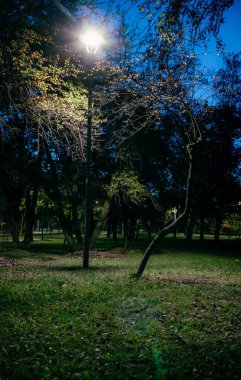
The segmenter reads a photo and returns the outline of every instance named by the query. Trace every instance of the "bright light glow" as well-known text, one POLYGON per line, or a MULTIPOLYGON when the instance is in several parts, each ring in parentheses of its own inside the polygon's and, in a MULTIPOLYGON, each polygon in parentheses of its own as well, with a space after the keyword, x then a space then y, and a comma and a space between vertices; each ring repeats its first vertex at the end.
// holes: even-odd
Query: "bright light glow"
POLYGON ((98 32, 94 31, 88 31, 88 32, 81 36, 80 39, 83 40, 84 43, 86 47, 87 52, 90 53, 95 54, 99 48, 101 44, 104 41, 103 38, 98 32))

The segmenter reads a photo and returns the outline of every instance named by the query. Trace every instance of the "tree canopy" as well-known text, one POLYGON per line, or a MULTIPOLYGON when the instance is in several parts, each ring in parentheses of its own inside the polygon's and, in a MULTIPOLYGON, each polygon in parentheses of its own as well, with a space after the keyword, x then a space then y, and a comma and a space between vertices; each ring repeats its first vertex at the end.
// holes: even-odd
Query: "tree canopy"
POLYGON ((23 1, 3 1, 0 22, 0 90, 0 184, 1 217, 11 230, 13 240, 18 243, 20 230, 25 232, 24 241, 30 242, 41 202, 51 205, 51 215, 59 221, 71 251, 82 249, 83 211, 85 204, 84 182, 85 176, 89 80, 93 85, 93 113, 91 178, 92 245, 105 222, 116 240, 118 224, 122 224, 125 232, 126 244, 137 237, 140 224, 148 231, 158 231, 155 240, 147 249, 146 261, 159 239, 182 223, 191 231, 198 219, 212 218, 216 221, 215 238, 218 239, 222 224, 228 214, 236 210, 240 201, 240 123, 241 65, 240 54, 233 53, 225 54, 219 34, 225 11, 234 3, 230 0, 156 1, 152 0, 98 1, 23 1), (105 45, 95 61, 90 65, 79 39, 79 32, 87 23, 100 25, 105 36, 105 45), (199 57, 200 48, 205 49, 211 39, 215 39, 217 48, 224 56, 224 64, 214 76, 209 76, 199 57), (170 220, 173 208, 175 218, 170 220))

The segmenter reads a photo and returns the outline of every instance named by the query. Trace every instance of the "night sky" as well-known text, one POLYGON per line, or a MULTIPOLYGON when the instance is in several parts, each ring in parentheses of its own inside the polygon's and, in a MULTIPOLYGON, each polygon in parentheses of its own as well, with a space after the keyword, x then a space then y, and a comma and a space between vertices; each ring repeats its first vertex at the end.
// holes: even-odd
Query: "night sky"
MULTIPOLYGON (((224 17, 224 22, 222 26, 220 31, 220 35, 225 43, 225 48, 227 52, 233 52, 238 53, 241 49, 241 0, 235 0, 233 5, 225 12, 224 17)), ((216 69, 222 66, 222 56, 216 51, 216 47, 214 42, 209 44, 209 47, 206 53, 203 49, 203 53, 200 57, 205 65, 212 69, 216 69)))

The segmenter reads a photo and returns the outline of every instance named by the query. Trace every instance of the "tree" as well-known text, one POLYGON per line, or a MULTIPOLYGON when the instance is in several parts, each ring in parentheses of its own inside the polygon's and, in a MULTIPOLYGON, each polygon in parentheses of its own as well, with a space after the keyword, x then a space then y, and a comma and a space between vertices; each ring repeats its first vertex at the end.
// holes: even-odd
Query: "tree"
MULTIPOLYGON (((18 187, 13 182, 14 176, 9 176, 9 182, 4 185, 9 188, 12 183, 13 191, 5 191, 7 195, 18 193, 13 202, 9 198, 9 205, 15 205, 11 222, 16 232, 19 228, 19 207, 24 197, 26 209, 25 213, 26 229, 25 241, 29 241, 33 238, 31 231, 34 221, 34 216, 38 189, 46 183, 39 180, 47 175, 46 168, 51 168, 44 163, 51 161, 50 156, 55 153, 55 159, 60 156, 57 149, 62 149, 63 154, 72 155, 72 164, 77 166, 76 161, 82 162, 84 157, 83 147, 85 138, 84 124, 86 105, 86 88, 80 78, 77 84, 76 76, 81 72, 80 68, 75 68, 74 64, 70 62, 70 51, 66 49, 63 26, 67 27, 67 22, 63 23, 63 13, 58 11, 56 16, 56 8, 52 1, 41 4, 37 2, 28 3, 22 2, 17 3, 10 1, 3 10, 3 16, 6 16, 1 24, 2 31, 0 45, 0 58, 2 67, 1 76, 1 92, 0 103, 1 107, 2 165, 14 168, 22 163, 18 187), (8 157, 6 153, 6 144, 14 146, 14 140, 18 140, 14 150, 8 150, 8 157), (20 155, 17 164, 14 159, 15 155, 20 155)), ((73 196, 73 224, 77 237, 76 196, 73 196)), ((13 239, 18 240, 17 231, 13 239)), ((61 221, 64 223, 63 211, 61 221)), ((59 165, 57 175, 62 165, 59 165)), ((72 60, 74 55, 72 51, 72 60)))
MULTIPOLYGON (((22 156, 29 151, 29 162, 35 157, 41 172, 41 183, 52 200, 72 250, 81 245, 79 209, 82 201, 83 182, 82 178, 85 159, 87 87, 86 76, 94 76, 96 80, 95 99, 99 112, 94 113, 95 122, 93 148, 98 149, 104 143, 109 153, 102 153, 103 162, 109 160, 106 173, 96 166, 92 167, 92 179, 118 186, 118 190, 107 192, 107 203, 113 201, 113 194, 119 195, 126 219, 130 221, 130 205, 137 214, 137 205, 130 196, 131 187, 134 183, 140 194, 150 191, 152 199, 158 195, 160 201, 173 207, 185 202, 184 212, 172 223, 160 230, 156 242, 166 233, 177 226, 194 207, 192 196, 195 186, 193 174, 198 171, 197 156, 201 139, 200 121, 204 106, 195 99, 195 88, 202 78, 195 53, 198 45, 204 45, 214 35, 219 46, 218 31, 222 21, 223 12, 233 3, 229 0, 213 1, 208 0, 176 1, 135 1, 136 9, 147 31, 136 42, 122 12, 132 6, 131 1, 122 9, 118 3, 122 28, 117 37, 124 45, 119 44, 117 55, 106 55, 106 61, 116 64, 111 69, 107 62, 96 64, 91 73, 86 70, 82 55, 67 47, 68 37, 64 37, 63 28, 68 29, 73 22, 69 9, 79 15, 79 21, 85 12, 77 12, 77 1, 57 1, 9 2, 3 12, 4 16, 10 15, 0 26, 5 29, 9 22, 7 34, 1 33, 1 53, 0 58, 3 69, 1 73, 2 94, 0 98, 1 112, 1 128, 5 134, 19 130, 14 126, 18 117, 25 126, 26 136, 32 134, 33 145, 29 145, 29 140, 24 141, 22 156), (148 172, 152 159, 142 172, 135 166, 118 171, 122 184, 115 178, 116 168, 113 160, 124 146, 131 150, 129 142, 133 143, 133 150, 141 152, 142 146, 138 138, 140 131, 147 131, 152 128, 156 129, 161 148, 165 148, 166 158, 155 160, 155 167, 161 180, 148 172), (183 172, 190 164, 187 187, 183 183, 183 172), (66 217, 64 205, 70 203, 71 213, 66 217), (174 165, 181 166, 180 179, 174 165), (163 143, 160 134, 167 139, 169 145, 163 143), (169 128, 170 134, 164 129, 169 128), (78 241, 73 235, 74 231, 78 241)), ((25 204, 31 206, 35 202, 29 202, 29 195, 34 194, 33 187, 19 197, 26 198, 25 204)), ((103 1, 109 10, 116 2, 103 1)), ((110 204, 103 211, 102 219, 106 217, 110 204)), ((147 257, 156 243, 149 245, 147 257)), ((31 220, 33 212, 25 212, 31 220)), ((35 178, 33 185, 41 186, 35 178)), ((25 171, 23 176, 18 177, 29 179, 25 171)), ((128 224, 132 228, 134 224, 133 220, 128 224)))
POLYGON ((241 100, 241 53, 236 54, 232 53, 229 53, 224 56, 224 61, 223 68, 219 69, 214 77, 213 86, 214 95, 215 99, 220 106, 234 108, 240 112, 241 100))
MULTIPOLYGON (((187 139, 187 151, 189 158, 189 172, 186 190, 186 199, 183 213, 173 222, 161 229, 146 251, 136 274, 139 278, 143 271, 152 251, 162 237, 177 226, 190 210, 191 200, 194 185, 193 174, 197 160, 196 151, 201 139, 201 135, 196 116, 193 86, 196 67, 195 49, 198 45, 206 43, 211 36, 217 37, 218 31, 223 19, 222 18, 223 13, 232 3, 231 1, 213 2, 206 1, 180 2, 175 1, 170 3, 164 8, 164 2, 155 5, 151 2, 138 2, 141 6, 140 10, 146 13, 155 26, 155 32, 153 27, 153 38, 148 38, 149 45, 143 57, 143 67, 147 70, 133 75, 129 74, 128 88, 130 92, 130 83, 132 78, 132 92, 143 92, 143 97, 139 96, 144 102, 151 99, 152 103, 151 109, 156 113, 156 120, 166 113, 180 115, 181 124, 187 139), (186 24, 190 25, 189 31, 184 28, 186 24), (155 17, 151 12, 155 10, 155 17), (181 43, 185 39, 185 44, 181 43)), ((124 113, 132 107, 136 107, 134 102, 126 108, 124 113)), ((121 130, 121 138, 127 137, 121 130)))
POLYGON ((240 118, 235 115, 231 107, 225 107, 214 109, 211 115, 211 118, 206 137, 206 144, 205 155, 208 159, 205 172, 207 177, 207 183, 209 183, 209 189, 205 196, 209 195, 210 202, 216 222, 215 237, 215 241, 218 241, 222 222, 230 208, 240 200, 240 184, 235 172, 238 168, 240 163, 240 156, 235 148, 234 138, 238 130, 240 133, 241 123, 240 118))

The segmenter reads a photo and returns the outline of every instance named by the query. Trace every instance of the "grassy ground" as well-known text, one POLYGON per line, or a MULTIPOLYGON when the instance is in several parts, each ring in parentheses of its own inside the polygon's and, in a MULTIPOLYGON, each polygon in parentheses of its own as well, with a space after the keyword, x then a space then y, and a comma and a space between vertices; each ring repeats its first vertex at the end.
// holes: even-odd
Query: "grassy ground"
MULTIPOLYGON (((13 259, 20 265, 0 268, 0 306, 1 314, 0 337, 0 379, 29 379, 33 380, 44 379, 58 380, 73 379, 84 380, 179 379, 241 379, 241 342, 240 338, 241 324, 240 274, 241 262, 238 249, 231 251, 228 243, 215 250, 210 246, 195 244, 187 249, 182 241, 166 239, 161 248, 152 256, 142 279, 137 281, 132 276, 141 258, 142 245, 137 249, 132 247, 127 251, 112 249, 112 257, 93 256, 91 260, 91 266, 88 271, 81 269, 82 261, 80 257, 70 257, 62 252, 63 245, 58 242, 40 242, 27 249, 15 249, 8 243, 0 243, 0 256, 13 259)), ((103 238, 98 243, 99 250, 111 249, 112 245, 103 238)))

